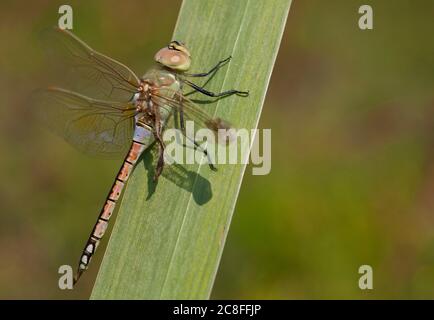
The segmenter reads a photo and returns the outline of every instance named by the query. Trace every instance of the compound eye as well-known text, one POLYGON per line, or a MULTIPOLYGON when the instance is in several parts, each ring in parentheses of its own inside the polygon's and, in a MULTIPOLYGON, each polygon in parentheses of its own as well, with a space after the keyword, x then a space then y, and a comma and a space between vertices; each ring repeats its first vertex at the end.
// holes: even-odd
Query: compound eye
POLYGON ((189 69, 191 62, 191 60, 188 54, 175 48, 167 47, 159 50, 155 56, 155 60, 159 63, 168 68, 181 71, 185 71, 189 69))

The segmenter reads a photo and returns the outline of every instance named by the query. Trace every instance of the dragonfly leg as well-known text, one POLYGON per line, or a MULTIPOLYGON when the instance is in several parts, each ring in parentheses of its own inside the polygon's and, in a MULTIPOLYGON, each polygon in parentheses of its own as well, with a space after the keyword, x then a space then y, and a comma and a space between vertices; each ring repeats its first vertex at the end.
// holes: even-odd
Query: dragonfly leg
POLYGON ((161 136, 161 131, 159 132, 155 131, 154 134, 156 140, 158 145, 159 151, 159 156, 154 176, 154 181, 156 182, 161 174, 164 167, 164 152, 165 146, 161 136))
MULTIPOLYGON (((188 137, 185 130, 185 126, 183 109, 182 100, 181 100, 179 112, 179 117, 181 129, 181 131, 186 138, 187 139, 191 141, 194 145, 194 149, 196 150, 201 149, 200 151, 202 151, 207 158, 211 170, 215 171, 217 170, 212 161, 206 149, 202 148, 195 140, 188 137)), ((183 144, 184 147, 187 147, 187 144, 183 144)))
MULTIPOLYGON (((204 148, 198 144, 195 140, 190 138, 184 134, 184 135, 186 138, 187 139, 194 144, 194 150, 198 150, 202 152, 207 158, 210 169, 214 171, 217 171, 217 169, 213 163, 211 157, 210 157, 206 148, 204 148)), ((187 147, 187 146, 184 142, 183 147, 187 147)))
POLYGON ((229 57, 218 62, 212 69, 207 72, 201 73, 192 74, 188 73, 184 73, 184 76, 191 77, 204 77, 208 76, 223 66, 228 62, 231 60, 232 56, 229 56, 229 57))
POLYGON ((164 146, 159 143, 159 157, 154 177, 154 181, 157 181, 162 172, 162 171, 164 167, 164 146))
POLYGON ((194 89, 200 92, 205 95, 212 97, 222 97, 231 95, 235 94, 241 96, 246 97, 249 95, 249 91, 245 91, 231 90, 224 91, 219 93, 215 93, 207 90, 189 81, 190 80, 183 79, 182 81, 194 89))

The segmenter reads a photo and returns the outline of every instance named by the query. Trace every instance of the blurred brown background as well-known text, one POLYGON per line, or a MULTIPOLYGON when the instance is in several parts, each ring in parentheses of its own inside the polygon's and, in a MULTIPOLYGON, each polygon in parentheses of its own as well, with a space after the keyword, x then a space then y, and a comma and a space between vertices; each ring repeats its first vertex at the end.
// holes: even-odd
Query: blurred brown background
MULTIPOLYGON (((272 128, 272 170, 269 176, 251 176, 251 170, 247 169, 212 298, 434 298, 434 44, 432 40, 434 1, 299 1, 295 0, 292 5, 281 47, 270 85, 260 124, 260 128, 272 128), (363 31, 358 28, 358 7, 368 3, 374 8, 374 31, 363 31), (361 291, 358 287, 358 267, 369 263, 374 269, 374 291, 361 291)), ((93 159, 80 154, 61 140, 37 125, 26 107, 26 95, 37 86, 44 73, 43 65, 34 45, 36 30, 57 24, 59 7, 64 1, 3 1, 0 5, 0 164, 3 173, 0 185, 0 298, 88 298, 103 250, 98 252, 91 268, 76 291, 60 291, 57 286, 57 268, 62 264, 75 265, 87 236, 118 168, 119 162, 93 159)), ((74 10, 74 32, 98 50, 125 63, 141 75, 152 63, 152 54, 170 40, 180 3, 173 1, 110 1, 68 1, 74 10)))

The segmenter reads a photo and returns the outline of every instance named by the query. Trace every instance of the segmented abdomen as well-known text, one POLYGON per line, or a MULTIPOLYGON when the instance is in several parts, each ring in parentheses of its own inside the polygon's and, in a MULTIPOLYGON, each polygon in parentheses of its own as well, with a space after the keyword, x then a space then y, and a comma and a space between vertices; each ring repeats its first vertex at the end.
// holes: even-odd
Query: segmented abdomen
POLYGON ((100 213, 80 258, 77 274, 74 280, 74 284, 77 282, 81 275, 87 268, 93 255, 95 252, 101 239, 104 235, 108 225, 109 220, 115 208, 117 202, 128 179, 136 163, 140 156, 151 143, 150 132, 143 128, 136 129, 136 131, 133 142, 120 170, 116 177, 105 203, 100 213), (139 134, 137 134, 137 130, 140 130, 139 134))

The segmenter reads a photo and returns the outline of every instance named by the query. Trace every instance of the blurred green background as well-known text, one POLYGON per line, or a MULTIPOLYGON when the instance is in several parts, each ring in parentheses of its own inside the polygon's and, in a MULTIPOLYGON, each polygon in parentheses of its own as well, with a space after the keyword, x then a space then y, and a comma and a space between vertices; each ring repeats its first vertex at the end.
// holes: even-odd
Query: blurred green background
MULTIPOLYGON (((247 168, 213 293, 212 298, 268 298, 282 299, 305 298, 434 298, 434 44, 432 40, 434 1, 355 1, 351 0, 311 1, 295 1, 292 6, 260 122, 260 128, 272 128, 272 172, 266 176, 251 176, 251 168, 247 168), (368 3, 374 8, 374 31, 363 31, 358 28, 358 7, 368 3), (363 291, 358 288, 358 267, 365 263, 374 268, 374 290, 363 291)), ((69 264, 74 266, 118 168, 119 162, 88 158, 36 124, 27 104, 28 93, 44 81, 44 66, 35 45, 36 30, 57 24, 59 6, 65 1, 2 1, 0 5, 0 165, 3 173, 0 185, 0 298, 52 298, 59 299, 88 298, 104 250, 99 250, 90 269, 75 291, 60 291, 57 286, 59 264, 69 264)), ((74 32, 96 49, 128 65, 140 75, 151 65, 154 52, 170 40, 181 2, 171 0, 149 1, 67 1, 74 8, 74 32)))

